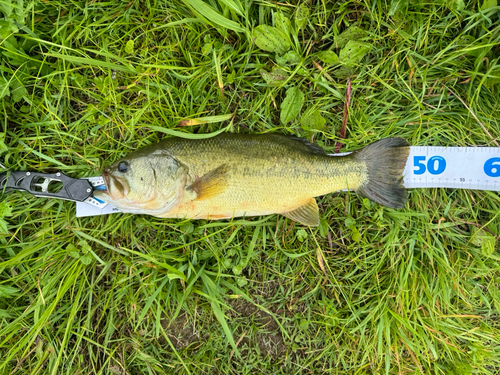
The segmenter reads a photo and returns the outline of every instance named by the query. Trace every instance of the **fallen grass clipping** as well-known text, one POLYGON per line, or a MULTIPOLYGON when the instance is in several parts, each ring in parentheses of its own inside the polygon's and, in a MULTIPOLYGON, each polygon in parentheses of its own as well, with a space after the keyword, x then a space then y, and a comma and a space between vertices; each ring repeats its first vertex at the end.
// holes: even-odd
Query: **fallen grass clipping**
MULTIPOLYGON (((497 192, 444 189, 413 189, 404 210, 386 209, 350 193, 334 193, 319 199, 321 222, 318 228, 307 228, 278 215, 221 222, 168 220, 128 213, 76 219, 74 203, 37 198, 21 193, 3 194, 0 206, 0 374, 253 374, 257 373, 422 374, 496 374, 500 369, 500 257, 499 250, 500 198, 497 192)), ((198 139, 220 131, 247 133, 282 133, 312 139, 331 153, 341 144, 341 152, 355 150, 383 137, 400 136, 414 145, 467 146, 497 146, 500 129, 500 7, 496 0, 374 1, 247 2, 239 0, 107 1, 5 0, 0 3, 0 151, 4 166, 12 170, 62 171, 74 177, 92 176, 122 155, 174 134, 198 139), (343 140, 340 135, 347 95, 351 101, 343 140)))

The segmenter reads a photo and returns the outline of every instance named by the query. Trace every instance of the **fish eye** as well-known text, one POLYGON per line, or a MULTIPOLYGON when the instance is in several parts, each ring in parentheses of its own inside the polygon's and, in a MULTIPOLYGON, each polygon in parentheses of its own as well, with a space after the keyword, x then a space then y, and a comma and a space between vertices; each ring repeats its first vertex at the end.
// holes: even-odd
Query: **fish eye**
POLYGON ((119 163, 118 167, 118 171, 124 173, 128 171, 129 167, 128 163, 123 161, 119 163))

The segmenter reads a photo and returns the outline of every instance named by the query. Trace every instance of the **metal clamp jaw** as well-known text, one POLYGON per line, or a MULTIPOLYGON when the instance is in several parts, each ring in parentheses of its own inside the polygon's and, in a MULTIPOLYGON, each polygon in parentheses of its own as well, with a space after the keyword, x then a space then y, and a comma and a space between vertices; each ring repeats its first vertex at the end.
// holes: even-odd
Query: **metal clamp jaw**
POLYGON ((82 202, 92 196, 94 188, 90 182, 86 179, 78 179, 72 178, 60 172, 49 174, 30 172, 17 171, 15 172, 5 172, 0 174, 0 191, 10 192, 14 190, 25 191, 31 194, 39 197, 54 198, 82 202))

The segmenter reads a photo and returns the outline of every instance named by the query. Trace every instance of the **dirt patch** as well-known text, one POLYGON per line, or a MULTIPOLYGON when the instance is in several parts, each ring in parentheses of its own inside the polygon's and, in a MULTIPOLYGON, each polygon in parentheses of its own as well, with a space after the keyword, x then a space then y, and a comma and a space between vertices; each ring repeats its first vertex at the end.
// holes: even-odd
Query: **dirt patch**
POLYGON ((262 356, 264 357, 268 356, 272 358, 278 358, 284 355, 287 349, 282 337, 281 333, 277 332, 275 333, 258 333, 256 337, 258 347, 262 356))
POLYGON ((256 337, 257 345, 262 357, 268 356, 272 358, 279 358, 285 354, 287 350, 283 337, 279 329, 279 327, 275 319, 267 313, 261 310, 260 310, 255 314, 257 323, 259 326, 259 332, 257 332, 256 337))
POLYGON ((261 310, 250 302, 243 300, 235 300, 230 304, 234 311, 232 314, 234 318, 248 318, 253 320, 257 328, 254 338, 249 339, 245 336, 240 345, 241 348, 247 345, 251 347, 258 347, 261 357, 264 358, 269 357, 274 358, 278 358, 286 354, 287 349, 278 325, 274 318, 269 314, 261 310))
MULTIPOLYGON (((162 319, 161 323, 174 347, 178 350, 186 348, 192 344, 201 341, 198 333, 193 326, 189 321, 188 316, 185 314, 177 317, 174 321, 170 322, 169 318, 162 319)), ((162 344, 167 344, 166 340, 162 339, 162 344)))
POLYGON ((235 315, 241 317, 250 317, 254 314, 259 310, 255 305, 243 299, 237 299, 231 301, 231 306, 234 311, 233 315, 235 315))
POLYGON ((279 329, 279 327, 277 323, 273 317, 267 313, 261 310, 260 310, 254 315, 256 315, 257 323, 260 327, 259 328, 263 330, 270 331, 275 331, 279 329))

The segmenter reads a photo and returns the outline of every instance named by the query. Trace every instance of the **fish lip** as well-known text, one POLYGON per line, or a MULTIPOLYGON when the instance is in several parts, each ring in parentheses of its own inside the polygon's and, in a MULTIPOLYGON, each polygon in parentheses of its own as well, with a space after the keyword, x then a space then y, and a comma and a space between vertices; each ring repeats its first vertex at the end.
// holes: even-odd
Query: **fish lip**
POLYGON ((106 188, 105 190, 100 190, 101 192, 106 194, 112 199, 120 199, 128 194, 128 189, 126 185, 121 178, 114 176, 110 174, 108 169, 104 169, 102 172, 102 176, 104 180, 106 188))
POLYGON ((109 178, 109 174, 107 170, 105 168, 102 172, 102 176, 104 180, 104 182, 106 189, 105 191, 108 192, 109 190, 110 183, 109 178))

